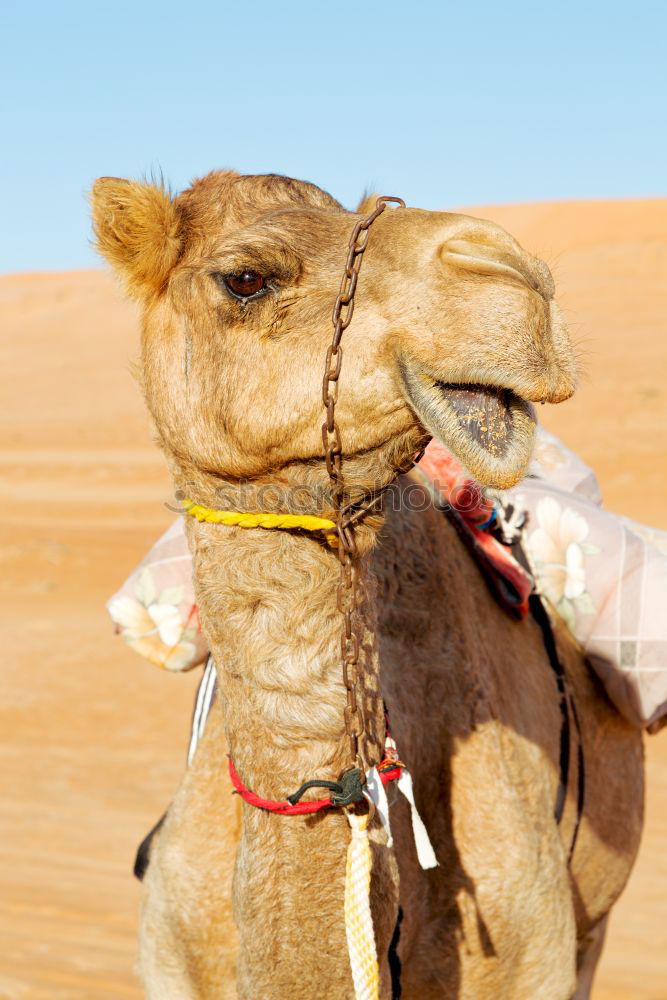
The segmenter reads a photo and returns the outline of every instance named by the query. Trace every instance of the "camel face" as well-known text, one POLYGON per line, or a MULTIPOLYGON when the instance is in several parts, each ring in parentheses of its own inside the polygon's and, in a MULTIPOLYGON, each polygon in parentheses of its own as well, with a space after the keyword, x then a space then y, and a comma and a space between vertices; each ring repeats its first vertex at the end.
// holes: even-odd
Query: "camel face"
MULTIPOLYGON (((98 181, 92 199, 100 249, 117 266, 144 307, 143 371, 147 399, 167 451, 225 478, 260 477, 293 463, 321 459, 322 383, 325 354, 332 335, 331 312, 340 285, 350 232, 358 218, 314 186, 278 177, 249 177, 222 172, 210 175, 173 200, 161 189, 113 179, 98 181)), ((528 254, 499 226, 466 216, 407 209, 386 210, 372 225, 356 294, 354 320, 343 338, 344 361, 336 413, 346 455, 382 453, 388 443, 399 440, 413 443, 426 431, 443 441, 481 482, 500 487, 510 486, 524 474, 532 446, 533 420, 530 402, 565 400, 574 389, 574 369, 568 336, 553 299, 553 282, 546 266, 528 254)))

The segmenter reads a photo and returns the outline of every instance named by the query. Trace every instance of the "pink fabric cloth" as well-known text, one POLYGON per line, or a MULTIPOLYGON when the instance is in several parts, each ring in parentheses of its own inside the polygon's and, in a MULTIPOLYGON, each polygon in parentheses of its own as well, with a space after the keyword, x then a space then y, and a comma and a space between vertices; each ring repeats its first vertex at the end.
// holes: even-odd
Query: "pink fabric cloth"
POLYGON ((457 514, 463 526, 468 532, 475 557, 483 564, 487 573, 494 581, 497 598, 509 613, 520 619, 526 617, 529 611, 528 600, 533 588, 533 581, 513 556, 510 546, 502 543, 486 528, 498 513, 498 504, 475 481, 470 478, 465 470, 446 448, 437 441, 431 440, 418 467, 439 504, 450 506, 457 514), (511 585, 503 587, 497 585, 501 580, 511 585))

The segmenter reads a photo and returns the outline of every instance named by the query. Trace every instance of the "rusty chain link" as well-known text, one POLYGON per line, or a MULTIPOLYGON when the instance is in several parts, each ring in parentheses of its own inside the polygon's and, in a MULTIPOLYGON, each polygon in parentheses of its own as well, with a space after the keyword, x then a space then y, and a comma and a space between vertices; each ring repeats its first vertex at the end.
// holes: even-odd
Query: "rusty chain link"
POLYGON ((341 341, 343 332, 350 324, 354 310, 354 298, 363 255, 368 244, 370 226, 386 208, 387 203, 395 203, 404 208, 405 204, 402 199, 393 197, 379 197, 373 212, 354 226, 349 242, 346 264, 339 292, 333 310, 332 319, 334 330, 332 341, 327 351, 321 398, 327 415, 322 427, 322 437, 327 470, 331 484, 332 501, 337 523, 338 545, 341 573, 337 596, 337 606, 343 617, 341 641, 342 675, 346 693, 346 705, 344 711, 345 730, 349 743, 351 762, 350 767, 359 769, 362 784, 366 769, 361 753, 359 741, 364 731, 359 684, 360 639, 354 625, 353 616, 357 603, 357 571, 355 563, 357 552, 354 534, 355 524, 373 508, 382 494, 375 495, 362 505, 350 504, 343 506, 345 490, 342 468, 342 442, 335 415, 343 356, 341 341))

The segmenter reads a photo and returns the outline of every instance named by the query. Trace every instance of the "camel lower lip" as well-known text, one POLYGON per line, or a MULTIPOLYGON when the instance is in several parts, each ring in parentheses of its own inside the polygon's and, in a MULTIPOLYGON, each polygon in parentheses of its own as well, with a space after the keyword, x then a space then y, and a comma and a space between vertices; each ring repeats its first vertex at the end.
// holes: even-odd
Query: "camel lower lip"
POLYGON ((514 485, 525 473, 532 450, 534 423, 533 408, 510 388, 486 384, 449 382, 433 378, 419 370, 417 366, 404 362, 399 367, 408 400, 425 428, 453 452, 476 479, 489 486, 504 488, 514 485))

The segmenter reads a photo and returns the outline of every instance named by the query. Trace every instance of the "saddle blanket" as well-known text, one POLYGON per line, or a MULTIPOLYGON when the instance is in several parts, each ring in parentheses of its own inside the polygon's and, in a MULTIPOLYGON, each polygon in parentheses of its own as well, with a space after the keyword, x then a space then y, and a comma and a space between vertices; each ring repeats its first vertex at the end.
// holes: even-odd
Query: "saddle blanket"
MULTIPOLYGON (((541 595, 551 613, 562 617, 616 706, 635 726, 657 728, 667 708, 667 534, 605 511, 594 472, 555 437, 539 427, 533 457, 527 477, 511 491, 487 491, 472 481, 451 454, 435 441, 429 445, 417 469, 437 505, 449 511, 504 607, 517 619, 525 616, 532 589, 541 595), (513 555, 520 541, 527 569, 513 555)), ((176 519, 106 605, 116 629, 126 642, 146 659, 170 671, 184 671, 206 662, 209 650, 199 624, 193 586, 191 559, 181 518, 176 519)))

